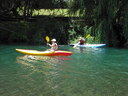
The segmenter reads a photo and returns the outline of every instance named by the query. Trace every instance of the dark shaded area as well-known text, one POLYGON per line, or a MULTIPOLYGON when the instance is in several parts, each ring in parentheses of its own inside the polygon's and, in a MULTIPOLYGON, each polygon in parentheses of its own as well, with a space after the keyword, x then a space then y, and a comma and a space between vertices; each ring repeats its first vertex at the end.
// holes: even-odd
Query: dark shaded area
POLYGON ((67 5, 65 1, 63 0, 1 0, 0 3, 0 44, 19 44, 17 43, 26 44, 45 44, 45 36, 47 35, 51 38, 55 38, 59 41, 56 41, 60 44, 67 44, 68 40, 68 26, 69 18, 63 17, 45 16, 33 16, 33 10, 44 9, 54 9, 59 8, 64 9, 62 8, 67 8, 67 5), (22 13, 23 13, 23 15, 19 14, 22 13))
POLYGON ((14 21, 12 21, 13 19, 10 21, 4 21, 0 22, 0 43, 7 44, 19 44, 17 43, 26 44, 44 44, 46 43, 45 38, 46 34, 47 35, 52 39, 52 38, 56 38, 58 43, 61 44, 67 44, 68 42, 69 33, 68 32, 68 18, 56 17, 57 18, 45 16, 36 16, 38 17, 33 17, 33 19, 28 19, 27 21, 19 20, 14 19, 14 21))

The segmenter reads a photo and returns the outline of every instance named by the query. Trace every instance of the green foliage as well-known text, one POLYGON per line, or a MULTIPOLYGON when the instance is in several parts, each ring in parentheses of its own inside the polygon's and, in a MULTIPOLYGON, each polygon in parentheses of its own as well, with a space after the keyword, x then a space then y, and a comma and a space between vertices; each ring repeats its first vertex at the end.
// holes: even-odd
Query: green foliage
POLYGON ((83 31, 84 35, 80 34, 79 34, 75 31, 73 30, 69 32, 71 34, 68 36, 72 36, 72 38, 70 38, 70 43, 77 43, 78 42, 80 37, 83 37, 86 41, 86 43, 92 43, 90 44, 97 43, 101 43, 100 40, 100 32, 98 35, 98 31, 96 36, 95 36, 93 31, 93 27, 85 26, 84 28, 83 26, 83 31))
POLYGON ((123 30, 124 28, 123 32, 126 39, 128 40, 128 4, 125 8, 126 12, 124 13, 124 17, 125 17, 123 21, 124 23, 123 30))
POLYGON ((32 17, 34 12, 34 10, 45 9, 50 9, 50 10, 54 9, 67 8, 67 5, 65 1, 63 0, 0 0, 0 16, 5 18, 6 17, 12 18, 17 17, 23 17, 25 19, 27 17, 32 17))
POLYGON ((76 34, 76 31, 73 29, 68 30, 69 34, 70 32, 69 36, 69 40, 73 40, 71 39, 75 38, 76 34))
POLYGON ((79 36, 81 36, 87 39, 87 42, 91 43, 96 42, 102 43, 106 43, 111 46, 115 46, 122 47, 127 44, 128 44, 128 0, 1 0, 0 3, 0 19, 4 20, 12 18, 17 20, 17 18, 21 18, 21 21, 13 22, 7 21, 9 22, 1 22, 0 25, 0 37, 1 41, 0 42, 25 42, 34 44, 35 43, 46 42, 42 39, 43 37, 44 39, 45 35, 49 35, 52 38, 58 38, 58 41, 63 44, 67 43, 69 37, 69 41, 70 41, 79 36), (27 18, 31 19, 30 17, 36 16, 41 15, 46 15, 49 17, 47 18, 43 17, 42 19, 37 19, 37 21, 33 22, 26 22, 27 18), (71 22, 65 22, 53 19, 54 16, 64 16, 71 17, 69 21, 71 22), (91 34, 90 35, 89 39, 85 37, 89 34, 91 34), (76 16, 78 18, 73 19, 72 16, 76 16), (71 10, 66 9, 68 4, 68 8, 71 10), (64 40, 59 40, 62 38, 64 40))
POLYGON ((128 14, 127 8, 128 10, 128 0, 70 0, 70 13, 74 14, 76 12, 79 10, 80 13, 78 14, 83 14, 83 17, 85 21, 85 26, 93 27, 92 28, 92 35, 96 41, 106 43, 111 46, 124 47, 122 46, 127 42, 128 42, 127 36, 128 38, 128 28, 127 24, 128 20, 127 17, 128 19, 127 12, 128 14))

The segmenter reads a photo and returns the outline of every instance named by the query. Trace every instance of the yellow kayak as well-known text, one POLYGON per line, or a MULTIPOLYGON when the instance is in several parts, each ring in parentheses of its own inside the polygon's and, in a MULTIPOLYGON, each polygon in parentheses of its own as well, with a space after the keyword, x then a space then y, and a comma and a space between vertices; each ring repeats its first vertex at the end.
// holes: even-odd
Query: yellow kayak
POLYGON ((54 51, 45 51, 31 50, 21 49, 17 49, 15 50, 21 53, 29 55, 42 56, 68 56, 72 55, 72 52, 66 51, 60 51, 62 50, 54 51))

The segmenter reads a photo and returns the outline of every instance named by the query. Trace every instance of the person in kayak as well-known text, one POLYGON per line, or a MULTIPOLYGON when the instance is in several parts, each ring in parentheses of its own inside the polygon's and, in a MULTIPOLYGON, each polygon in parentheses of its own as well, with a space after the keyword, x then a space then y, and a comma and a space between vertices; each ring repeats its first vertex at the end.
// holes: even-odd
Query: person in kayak
POLYGON ((80 45, 84 45, 85 41, 85 39, 84 39, 81 37, 80 36, 79 43, 78 44, 80 45))
POLYGON ((47 43, 47 45, 48 45, 52 48, 48 50, 53 51, 57 51, 58 50, 58 46, 56 42, 56 39, 53 39, 51 40, 52 44, 47 43))
POLYGON ((79 47, 77 46, 79 45, 84 45, 85 41, 85 39, 84 39, 81 37, 80 36, 78 43, 73 46, 73 48, 79 47))

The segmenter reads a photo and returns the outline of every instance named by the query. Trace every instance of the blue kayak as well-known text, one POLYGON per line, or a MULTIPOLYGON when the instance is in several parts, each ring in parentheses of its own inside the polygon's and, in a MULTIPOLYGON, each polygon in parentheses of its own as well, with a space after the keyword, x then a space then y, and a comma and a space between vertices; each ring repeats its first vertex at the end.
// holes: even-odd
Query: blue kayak
POLYGON ((86 44, 82 45, 76 44, 71 44, 70 46, 76 47, 80 47, 91 48, 98 48, 106 46, 106 44, 86 44))

